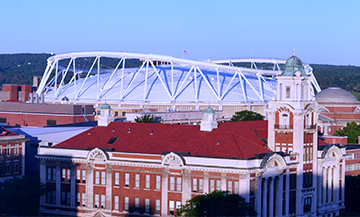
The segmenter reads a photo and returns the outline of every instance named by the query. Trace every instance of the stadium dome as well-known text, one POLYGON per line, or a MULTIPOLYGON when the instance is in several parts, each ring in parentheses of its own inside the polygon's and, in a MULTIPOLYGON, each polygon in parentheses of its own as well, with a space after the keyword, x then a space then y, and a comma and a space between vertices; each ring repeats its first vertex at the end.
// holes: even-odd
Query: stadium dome
MULTIPOLYGON (((50 57, 41 82, 37 90, 37 94, 44 93, 45 103, 59 103, 63 97, 67 96, 69 103, 84 104, 91 104, 99 106, 105 103, 109 104, 113 109, 123 107, 157 108, 158 112, 171 110, 175 111, 205 110, 209 105, 213 109, 223 111, 223 116, 232 116, 235 111, 247 109, 264 113, 266 105, 276 94, 276 83, 274 76, 281 73, 280 64, 284 64, 286 60, 268 59, 237 59, 210 61, 198 61, 151 54, 143 54, 119 52, 109 52, 100 51, 96 52, 85 52, 61 54, 50 57), (235 62, 242 63, 251 63, 251 67, 234 67, 235 62), (138 66, 128 65, 134 58, 139 62, 138 66), (84 61, 88 63, 87 67, 83 66, 84 61), (256 63, 260 63, 261 67, 257 67, 256 63), (112 64, 105 63, 112 61, 112 64), (257 106, 262 107, 257 110, 257 106)), ((311 73, 312 68, 304 64, 306 71, 311 73)), ((313 81, 319 92, 320 90, 314 76, 313 81)))
POLYGON ((359 102, 356 98, 355 96, 354 96, 349 92, 340 88, 341 87, 330 87, 326 89, 315 95, 316 100, 320 103, 354 103, 358 104, 359 102))

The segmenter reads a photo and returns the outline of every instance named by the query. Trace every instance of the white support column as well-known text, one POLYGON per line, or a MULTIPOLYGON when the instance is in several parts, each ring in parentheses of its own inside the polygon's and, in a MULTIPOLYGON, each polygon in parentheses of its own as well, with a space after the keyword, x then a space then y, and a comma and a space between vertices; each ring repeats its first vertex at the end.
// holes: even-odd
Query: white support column
POLYGON ((106 209, 111 210, 112 210, 112 204, 113 206, 112 199, 113 199, 112 194, 112 169, 110 165, 106 165, 106 201, 105 205, 106 209))
POLYGON ((209 177, 208 172, 206 172, 204 173, 203 186, 203 190, 204 194, 208 194, 209 192, 209 177))
POLYGON ((166 171, 163 171, 162 179, 161 192, 161 216, 167 216, 168 214, 168 175, 166 171))
POLYGON ((93 182, 94 184, 93 177, 93 169, 89 164, 86 169, 86 196, 87 194, 86 203, 86 207, 89 208, 93 209, 93 182))
POLYGON ((262 202, 263 200, 262 207, 262 215, 260 216, 266 217, 268 216, 267 209, 268 204, 267 203, 268 184, 268 178, 263 178, 262 183, 263 181, 262 185, 263 189, 262 190, 262 202))
POLYGON ((56 167, 56 206, 60 206, 61 200, 61 168, 59 164, 56 167))
POLYGON ((276 193, 276 202, 277 200, 276 213, 275 211, 276 216, 282 216, 283 199, 282 197, 283 195, 283 175, 279 175, 278 178, 276 193))
POLYGON ((221 190, 226 191, 227 189, 226 185, 227 187, 226 173, 222 173, 221 176, 221 190))
POLYGON ((75 182, 76 184, 75 179, 76 181, 75 172, 75 167, 73 164, 70 168, 70 205, 71 207, 75 207, 76 206, 75 202, 76 202, 76 189, 75 182))
POLYGON ((331 170, 332 171, 331 167, 327 167, 327 172, 328 178, 327 176, 328 190, 327 192, 328 196, 327 194, 328 198, 328 203, 331 203, 331 197, 332 191, 331 186, 332 174, 331 170))
POLYGON ((186 204, 186 201, 190 199, 191 199, 191 178, 190 173, 188 173, 184 170, 182 178, 183 182, 182 195, 182 204, 186 204))
POLYGON ((273 216, 274 210, 273 211, 274 205, 274 184, 275 182, 274 177, 269 177, 268 181, 269 183, 269 203, 268 205, 269 209, 268 209, 269 211, 268 216, 273 216))
POLYGON ((256 199, 255 206, 256 211, 258 214, 258 216, 262 216, 262 211, 261 213, 262 207, 262 203, 261 205, 262 197, 262 178, 258 177, 257 178, 257 185, 256 194, 255 201, 256 199))
POLYGON ((246 175, 243 176, 245 177, 240 177, 239 182, 239 194, 243 197, 245 198, 246 202, 250 202, 249 198, 250 194, 250 175, 248 174, 246 175))

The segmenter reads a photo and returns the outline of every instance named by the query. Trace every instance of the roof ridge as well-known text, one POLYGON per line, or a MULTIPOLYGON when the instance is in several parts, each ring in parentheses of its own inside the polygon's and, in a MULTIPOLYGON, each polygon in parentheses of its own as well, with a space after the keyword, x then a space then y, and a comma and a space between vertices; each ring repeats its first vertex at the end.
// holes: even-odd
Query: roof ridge
POLYGON ((231 133, 234 140, 239 151, 242 157, 243 156, 244 156, 241 149, 240 148, 238 142, 235 137, 236 135, 236 134, 232 132, 233 133, 231 133))

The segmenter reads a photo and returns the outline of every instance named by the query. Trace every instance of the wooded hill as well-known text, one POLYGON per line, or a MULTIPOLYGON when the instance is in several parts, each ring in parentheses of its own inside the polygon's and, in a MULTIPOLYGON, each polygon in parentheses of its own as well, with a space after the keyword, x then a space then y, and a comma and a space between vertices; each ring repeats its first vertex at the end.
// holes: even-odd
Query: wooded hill
MULTIPOLYGON (((42 76, 46 67, 47 62, 47 58, 51 56, 51 54, 0 54, 0 87, 4 84, 32 84, 32 79, 34 75, 42 76)), ((314 74, 321 88, 324 89, 331 86, 337 86, 351 92, 356 96, 360 96, 360 67, 356 66, 344 66, 332 65, 310 64, 313 69, 314 74)), ((108 66, 115 67, 118 60, 109 58, 101 58, 101 67, 105 68, 108 66)), ((77 67, 90 68, 90 64, 92 64, 93 59, 89 58, 80 60, 76 62, 77 67)), ((137 67, 141 65, 141 62, 137 60, 127 60, 126 67, 137 67)), ((258 64, 257 67, 264 68, 272 67, 270 65, 262 64, 258 64)), ((65 61, 60 64, 66 67, 68 62, 65 61)), ((238 66, 244 66, 249 67, 249 64, 242 64, 238 66)))

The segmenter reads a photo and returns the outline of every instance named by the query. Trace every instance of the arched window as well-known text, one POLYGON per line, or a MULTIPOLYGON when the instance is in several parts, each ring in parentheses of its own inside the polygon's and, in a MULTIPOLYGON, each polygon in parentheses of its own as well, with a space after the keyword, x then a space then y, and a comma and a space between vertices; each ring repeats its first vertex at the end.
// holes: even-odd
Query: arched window
POLYGON ((310 197, 308 197, 304 199, 303 207, 303 211, 304 213, 311 212, 311 206, 312 198, 310 197))
POLYGON ((289 115, 287 114, 282 114, 280 117, 280 128, 287 129, 289 128, 289 115))

